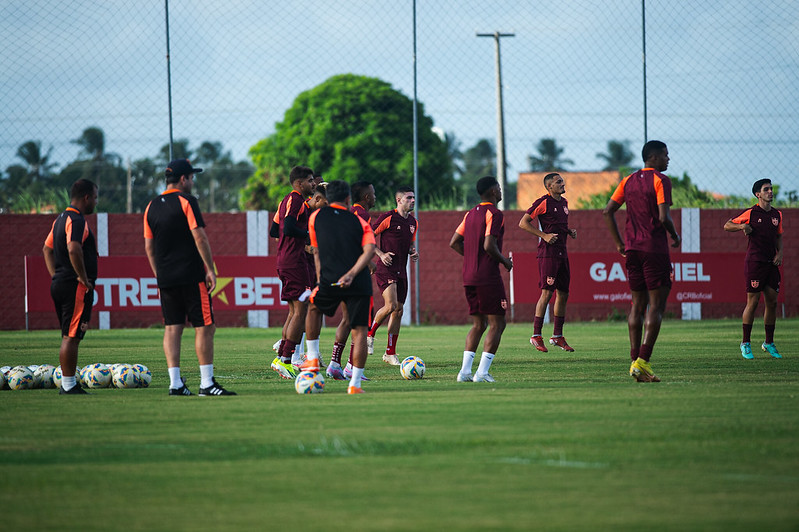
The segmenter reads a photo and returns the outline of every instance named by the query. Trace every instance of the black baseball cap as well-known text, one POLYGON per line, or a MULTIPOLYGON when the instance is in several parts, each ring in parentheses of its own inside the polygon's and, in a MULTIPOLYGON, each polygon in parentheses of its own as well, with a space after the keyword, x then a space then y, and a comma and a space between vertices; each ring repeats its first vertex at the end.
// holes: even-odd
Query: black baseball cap
POLYGON ((204 172, 202 168, 196 168, 192 167, 191 162, 187 159, 177 159, 170 162, 165 170, 165 174, 167 181, 174 180, 178 180, 182 176, 204 172))

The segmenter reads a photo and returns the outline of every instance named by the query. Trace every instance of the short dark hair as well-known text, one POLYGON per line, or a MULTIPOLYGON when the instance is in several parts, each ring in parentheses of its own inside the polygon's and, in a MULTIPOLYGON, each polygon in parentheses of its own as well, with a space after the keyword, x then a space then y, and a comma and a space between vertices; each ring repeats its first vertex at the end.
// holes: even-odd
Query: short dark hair
POLYGON ((642 157, 645 164, 654 154, 667 148, 667 145, 661 141, 656 140, 652 140, 645 143, 642 150, 642 157))
POLYGON ((353 202, 357 202, 363 199, 364 196, 367 192, 372 183, 365 181, 357 181, 351 185, 351 194, 353 202))
POLYGON ((543 182, 545 187, 546 187, 548 183, 561 174, 558 173, 550 173, 545 176, 544 175, 543 182))
POLYGON ((762 186, 766 184, 771 184, 771 180, 767 178, 757 180, 752 187, 752 192, 754 196, 757 193, 761 192, 762 186))
POLYGON ((289 179, 292 184, 296 181, 300 179, 306 179, 309 175, 314 176, 314 171, 310 167, 304 166, 295 166, 290 170, 290 174, 289 179))
POLYGON ((496 178, 492 176, 484 176, 477 181, 476 186, 476 190, 478 194, 482 197, 485 193, 493 187, 499 184, 496 178))
POLYGON ((327 200, 331 203, 343 203, 346 199, 346 198, 351 196, 349 184, 342 180, 334 180, 329 182, 326 187, 326 194, 327 200))
POLYGON ((395 194, 405 194, 410 192, 414 192, 414 190, 412 187, 405 185, 401 185, 396 188, 395 194))
POLYGON ((321 184, 317 184, 315 188, 315 194, 319 194, 326 198, 326 185, 321 184))
POLYGON ((70 199, 78 199, 91 194, 97 189, 97 185, 93 182, 87 179, 79 179, 73 183, 70 192, 70 199))

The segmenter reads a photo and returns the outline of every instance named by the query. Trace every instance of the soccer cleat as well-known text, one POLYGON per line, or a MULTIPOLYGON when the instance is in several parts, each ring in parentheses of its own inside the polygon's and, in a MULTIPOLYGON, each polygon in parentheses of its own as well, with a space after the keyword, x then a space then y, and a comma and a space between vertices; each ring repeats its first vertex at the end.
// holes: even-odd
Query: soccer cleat
POLYGON ((374 352, 374 336, 367 335, 367 354, 371 356, 374 352))
POLYGON ((291 363, 295 368, 296 369, 300 367, 305 361, 306 357, 304 353, 298 353, 295 351, 292 355, 291 363))
POLYGON ((361 394, 365 393, 363 389, 358 387, 353 386, 349 385, 348 388, 347 393, 350 394, 361 394))
POLYGON ((549 352, 544 343, 541 335, 535 335, 530 338, 530 342, 538 351, 545 352, 549 352))
POLYGON ((273 370, 278 372, 277 365, 280 361, 280 357, 278 356, 276 356, 272 362, 270 367, 273 370))
POLYGON ((564 336, 560 336, 558 337, 553 337, 549 339, 550 346, 551 345, 559 347, 563 350, 569 352, 574 352, 574 349, 567 344, 564 336))
POLYGON ((216 382, 215 378, 212 378, 212 386, 205 388, 200 387, 198 395, 201 396, 224 396, 237 395, 236 393, 225 389, 220 385, 216 382))
POLYGON ((773 342, 768 344, 764 342, 761 346, 762 350, 767 352, 774 358, 778 359, 782 358, 773 342))
POLYGON ((472 380, 474 382, 495 382, 495 379, 488 373, 481 374, 479 373, 475 373, 472 380))
POLYGON ((279 340, 273 344, 272 348, 274 352, 279 353, 279 351, 282 341, 282 339, 279 340))
POLYGON ((459 372, 456 379, 457 382, 473 382, 473 375, 470 373, 465 373, 461 371, 459 371, 459 372))
POLYGON ((278 358, 277 361, 273 363, 273 369, 283 378, 292 380, 296 378, 297 372, 291 364, 292 363, 285 363, 278 358))
POLYGON ((660 379, 653 372, 649 362, 639 357, 632 364, 630 368, 630 376, 634 378, 638 382, 660 382, 660 379))
POLYGON ((400 362, 399 357, 395 354, 384 354, 382 358, 385 363, 395 366, 399 366, 400 362))
POLYGON ((343 370, 340 364, 335 362, 331 362, 326 371, 326 376, 335 380, 345 380, 351 377, 351 370, 350 373, 350 377, 345 377, 343 370))
POLYGON ((80 394, 84 394, 89 395, 89 393, 83 389, 80 382, 73 387, 66 391, 62 386, 59 390, 59 395, 80 394))
POLYGON ((750 342, 742 342, 740 345, 741 355, 746 359, 750 360, 754 358, 754 356, 751 350, 751 346, 750 342))
POLYGON ((188 388, 185 383, 185 379, 181 379, 182 381, 182 386, 179 388, 169 388, 169 396, 188 396, 193 395, 191 391, 188 388))
MULTIPOLYGON (((348 362, 344 368, 342 372, 346 379, 351 379, 353 366, 348 362)), ((362 380, 367 381, 372 380, 363 375, 361 376, 362 380)))
POLYGON ((320 368, 320 363, 319 358, 307 358, 299 367, 299 371, 304 371, 319 372, 320 368))

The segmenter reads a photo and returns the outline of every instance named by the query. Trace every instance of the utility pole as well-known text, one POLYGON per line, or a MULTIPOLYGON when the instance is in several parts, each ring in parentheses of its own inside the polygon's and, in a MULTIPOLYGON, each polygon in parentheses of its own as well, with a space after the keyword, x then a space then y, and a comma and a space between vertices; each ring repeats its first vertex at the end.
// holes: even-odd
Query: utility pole
POLYGON ((492 33, 476 33, 477 37, 491 37, 495 40, 497 99, 497 168, 498 178, 503 192, 502 199, 499 204, 499 209, 504 210, 506 203, 507 180, 506 167, 506 155, 504 135, 504 117, 502 93, 501 59, 500 44, 501 37, 514 37, 516 33, 503 33, 496 31, 492 33))

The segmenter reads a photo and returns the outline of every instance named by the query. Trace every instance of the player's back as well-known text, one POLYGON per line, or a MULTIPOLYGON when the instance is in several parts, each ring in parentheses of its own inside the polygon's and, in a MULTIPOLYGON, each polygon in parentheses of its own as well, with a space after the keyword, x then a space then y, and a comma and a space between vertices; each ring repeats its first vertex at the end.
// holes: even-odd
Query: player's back
POLYGON ((659 218, 659 204, 671 205, 671 182, 667 176, 651 168, 644 168, 626 177, 620 184, 612 198, 619 203, 626 202, 627 206, 625 232, 625 249, 664 254, 669 254, 667 235, 666 230, 659 218), (620 188, 623 192, 620 197, 619 193, 620 188))
POLYGON ((501 280, 499 263, 486 252, 484 247, 485 239, 488 235, 494 235, 499 250, 502 250, 504 234, 504 218, 502 212, 493 204, 489 202, 483 202, 467 212, 456 232, 463 237, 464 254, 463 265, 463 285, 471 286, 489 285, 501 280))
POLYGON ((281 202, 273 221, 279 225, 279 236, 277 254, 277 269, 305 268, 307 260, 305 251, 306 239, 305 234, 308 228, 308 209, 304 198, 297 191, 291 191, 281 202), (293 236, 285 234, 286 224, 286 219, 289 215, 296 220, 295 230, 304 234, 293 236))

